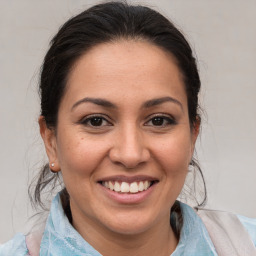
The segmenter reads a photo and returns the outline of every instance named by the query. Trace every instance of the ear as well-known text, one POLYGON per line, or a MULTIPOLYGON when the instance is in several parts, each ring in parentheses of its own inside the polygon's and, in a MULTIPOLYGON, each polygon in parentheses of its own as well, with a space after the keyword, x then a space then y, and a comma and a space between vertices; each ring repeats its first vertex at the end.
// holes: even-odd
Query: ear
POLYGON ((44 142, 46 152, 49 160, 49 164, 50 168, 53 172, 57 172, 60 171, 60 167, 57 156, 57 150, 56 137, 55 130, 47 127, 46 122, 44 116, 40 116, 38 120, 39 125, 40 129, 40 133, 42 138, 44 142))
POLYGON ((191 128, 191 138, 192 152, 191 152, 193 156, 193 154, 197 138, 200 131, 201 121, 201 119, 199 115, 198 117, 197 115, 196 120, 193 124, 191 128))

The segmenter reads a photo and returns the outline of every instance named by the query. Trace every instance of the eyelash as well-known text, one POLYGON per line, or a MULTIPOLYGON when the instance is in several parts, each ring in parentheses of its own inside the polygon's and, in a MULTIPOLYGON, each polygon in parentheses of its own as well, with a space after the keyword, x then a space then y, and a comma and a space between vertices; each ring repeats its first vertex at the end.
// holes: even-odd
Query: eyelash
POLYGON ((162 128, 173 125, 177 124, 176 120, 172 117, 166 115, 160 114, 158 114, 153 116, 146 122, 146 124, 144 125, 148 126, 152 126, 162 128), (147 123, 151 122, 152 123, 154 119, 158 122, 158 121, 163 122, 164 122, 164 124, 156 125, 148 125, 147 123))
MULTIPOLYGON (((158 115, 151 116, 149 120, 143 125, 147 126, 151 126, 155 127, 162 128, 173 125, 177 124, 176 120, 172 117, 166 115, 160 114, 156 114, 158 115), (153 123, 154 121, 159 122, 160 120, 160 124, 159 125, 155 124, 155 126, 153 123), (151 123, 151 124, 148 123, 152 122, 151 123)), ((100 129, 99 128, 107 126, 112 126, 113 124, 105 117, 99 114, 94 114, 96 115, 91 115, 84 118, 80 121, 80 123, 86 126, 87 126, 91 127, 100 129), (89 122, 96 121, 96 123, 99 122, 98 125, 96 125, 89 122), (105 122, 107 123, 105 124, 101 124, 105 122)))
POLYGON ((103 116, 99 114, 95 114, 97 115, 91 115, 87 117, 82 119, 80 122, 82 124, 86 126, 97 128, 100 128, 104 126, 110 126, 112 125, 110 121, 106 118, 103 116), (88 123, 93 121, 94 118, 94 121, 99 121, 101 122, 100 125, 93 125, 88 123), (108 124, 106 125, 102 125, 102 122, 106 122, 108 124), (99 120, 96 120, 97 119, 99 120))

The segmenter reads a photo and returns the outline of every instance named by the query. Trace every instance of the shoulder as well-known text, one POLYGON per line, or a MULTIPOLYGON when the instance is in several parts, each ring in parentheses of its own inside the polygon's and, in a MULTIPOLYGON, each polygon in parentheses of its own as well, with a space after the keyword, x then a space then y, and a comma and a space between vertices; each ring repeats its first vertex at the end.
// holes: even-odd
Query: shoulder
POLYGON ((0 256, 20 256, 24 256, 28 255, 28 251, 26 246, 25 237, 23 234, 19 233, 12 238, 12 239, 5 243, 0 245, 0 256))
POLYGON ((256 246, 256 219, 245 217, 246 216, 237 215, 238 218, 245 228, 251 237, 252 240, 255 246, 256 246))

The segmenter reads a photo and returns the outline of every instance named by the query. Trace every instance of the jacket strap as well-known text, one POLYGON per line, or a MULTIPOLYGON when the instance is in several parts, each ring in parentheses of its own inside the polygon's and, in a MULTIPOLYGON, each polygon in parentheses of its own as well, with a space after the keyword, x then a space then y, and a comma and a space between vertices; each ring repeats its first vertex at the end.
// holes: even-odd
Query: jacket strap
POLYGON ((200 217, 205 225, 212 241, 219 256, 241 256, 245 255, 256 256, 256 249, 250 236, 243 225, 235 214, 219 211, 203 209, 197 209, 197 213, 200 217))

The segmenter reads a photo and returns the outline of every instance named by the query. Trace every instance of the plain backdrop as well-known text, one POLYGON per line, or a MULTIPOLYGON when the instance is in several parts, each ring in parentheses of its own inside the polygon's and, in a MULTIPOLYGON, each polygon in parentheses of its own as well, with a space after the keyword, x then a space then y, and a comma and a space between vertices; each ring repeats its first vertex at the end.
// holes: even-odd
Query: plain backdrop
MULTIPOLYGON (((169 17, 183 32, 191 43, 198 61, 202 82, 202 91, 200 97, 201 104, 204 111, 202 131, 197 146, 197 151, 206 180, 208 191, 208 202, 207 207, 229 211, 256 218, 256 73, 256 0, 214 0, 151 0, 139 2, 152 7, 169 17)), ((37 120, 39 113, 39 100, 37 92, 38 78, 41 63, 48 46, 50 40, 61 24, 73 15, 78 13, 98 1, 66 0, 46 0, 42 1, 26 0, 0 0, 0 159, 1 163, 0 172, 0 243, 8 240, 17 232, 26 230, 27 220, 32 213, 27 194, 27 188, 30 180, 46 160, 38 130, 37 120)))

